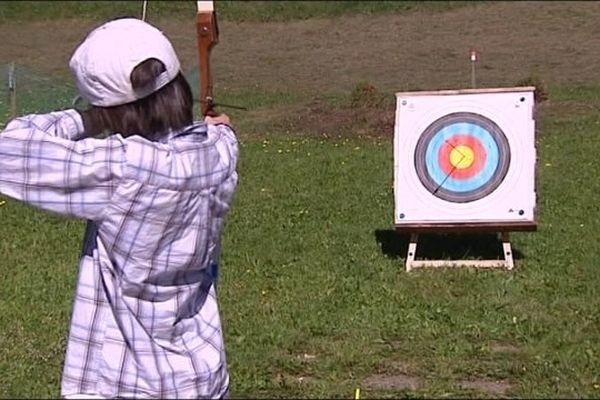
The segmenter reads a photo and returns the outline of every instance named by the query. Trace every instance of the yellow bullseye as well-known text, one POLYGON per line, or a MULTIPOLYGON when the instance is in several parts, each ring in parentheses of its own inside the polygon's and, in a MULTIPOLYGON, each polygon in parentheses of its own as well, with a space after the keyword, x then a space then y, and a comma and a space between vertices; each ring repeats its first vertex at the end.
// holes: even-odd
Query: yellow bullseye
POLYGON ((458 169, 464 169, 469 167, 473 164, 474 160, 474 153, 471 147, 464 145, 459 145, 451 150, 450 157, 450 162, 452 166, 458 169))

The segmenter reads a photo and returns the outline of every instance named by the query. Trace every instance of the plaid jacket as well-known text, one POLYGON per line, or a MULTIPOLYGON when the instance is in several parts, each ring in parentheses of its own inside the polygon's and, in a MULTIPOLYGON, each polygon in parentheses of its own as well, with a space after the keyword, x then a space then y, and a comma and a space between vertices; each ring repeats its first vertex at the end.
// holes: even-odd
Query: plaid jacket
POLYGON ((218 262, 220 229, 236 188, 238 145, 234 132, 227 126, 198 123, 180 132, 173 133, 160 143, 149 141, 139 136, 124 138, 118 134, 104 139, 84 138, 82 120, 75 110, 67 110, 41 115, 30 115, 12 120, 0 134, 0 193, 48 210, 89 220, 79 267, 78 281, 62 379, 61 395, 90 394, 106 397, 210 398, 221 397, 227 390, 229 381, 216 295, 210 267, 218 262))

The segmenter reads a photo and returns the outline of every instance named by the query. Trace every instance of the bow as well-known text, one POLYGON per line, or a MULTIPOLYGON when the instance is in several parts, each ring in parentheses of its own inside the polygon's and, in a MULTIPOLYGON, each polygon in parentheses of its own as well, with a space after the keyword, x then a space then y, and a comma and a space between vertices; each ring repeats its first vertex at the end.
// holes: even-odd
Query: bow
POLYGON ((218 29, 215 10, 213 1, 197 1, 197 18, 196 22, 197 30, 197 38, 199 58, 200 80, 200 98, 202 117, 214 113, 213 109, 215 105, 213 100, 212 85, 212 79, 210 71, 210 53, 212 49, 218 42, 218 29))
POLYGON ((212 91, 212 79, 210 69, 210 53, 212 49, 218 42, 218 28, 215 9, 213 1, 197 1, 197 37, 199 58, 200 80, 200 99, 202 116, 214 116, 219 114, 213 110, 215 106, 232 108, 244 110, 248 108, 229 104, 215 103, 212 91))

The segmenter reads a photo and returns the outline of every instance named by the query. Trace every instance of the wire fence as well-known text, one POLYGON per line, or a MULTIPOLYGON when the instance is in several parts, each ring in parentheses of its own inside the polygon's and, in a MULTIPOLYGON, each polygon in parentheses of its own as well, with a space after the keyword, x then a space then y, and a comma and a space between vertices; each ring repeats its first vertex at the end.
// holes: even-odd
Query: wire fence
POLYGON ((77 93, 74 83, 63 77, 55 76, 35 70, 20 64, 12 62, 2 62, 0 66, 0 123, 3 127, 8 120, 16 116, 36 112, 45 112, 72 107, 77 93))
MULTIPOLYGON (((30 113, 47 112, 74 107, 77 96, 77 91, 73 80, 66 77, 38 71, 24 65, 11 62, 0 62, 0 127, 4 127, 7 122, 16 116, 30 113)), ((194 98, 198 99, 199 76, 197 66, 183 72, 192 90, 194 98)))

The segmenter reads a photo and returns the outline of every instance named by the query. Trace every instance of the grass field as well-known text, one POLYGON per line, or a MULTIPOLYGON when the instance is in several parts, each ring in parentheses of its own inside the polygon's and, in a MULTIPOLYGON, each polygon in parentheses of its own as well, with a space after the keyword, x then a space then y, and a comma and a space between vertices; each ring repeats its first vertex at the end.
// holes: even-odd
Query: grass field
MULTIPOLYGON (((317 131, 316 124, 285 123, 272 120, 288 107, 303 107, 310 97, 293 87, 283 92, 252 90, 252 86, 225 91, 226 103, 253 104, 251 112, 230 112, 239 123, 241 147, 240 184, 224 231, 220 300, 232 384, 231 397, 259 398, 353 398, 355 388, 361 387, 361 398, 440 397, 599 398, 600 394, 600 279, 598 275, 600 247, 599 165, 600 144, 600 88, 592 76, 587 84, 548 84, 548 100, 540 105, 537 124, 538 232, 511 235, 517 266, 513 272, 466 269, 403 271, 407 238, 393 233, 392 135, 369 135, 364 110, 355 109, 343 135, 317 131)), ((43 212, 2 197, 0 208, 0 398, 57 398, 83 226, 83 222, 43 212)), ((68 106, 74 93, 69 85, 39 78, 45 84, 19 94, 20 112, 47 111, 68 106)), ((479 251, 494 251, 493 243, 486 237, 429 236, 425 238, 428 250, 454 256, 473 256, 479 251)), ((323 117, 342 114, 354 104, 353 97, 345 88, 323 94, 320 105, 331 111, 323 117)), ((343 15, 341 11, 306 10, 290 11, 291 3, 279 2, 289 15, 343 15)), ((393 101, 393 93, 382 93, 387 100, 367 112, 385 112, 393 101)), ((3 8, 6 15, 19 15, 19 7, 3 8)), ((0 101, 0 116, 9 113, 4 97, 0 101)), ((84 12, 108 13, 100 5, 84 12)), ((250 7, 241 9, 250 16, 257 12, 250 7)), ((25 21, 36 17, 24 14, 25 21)))

